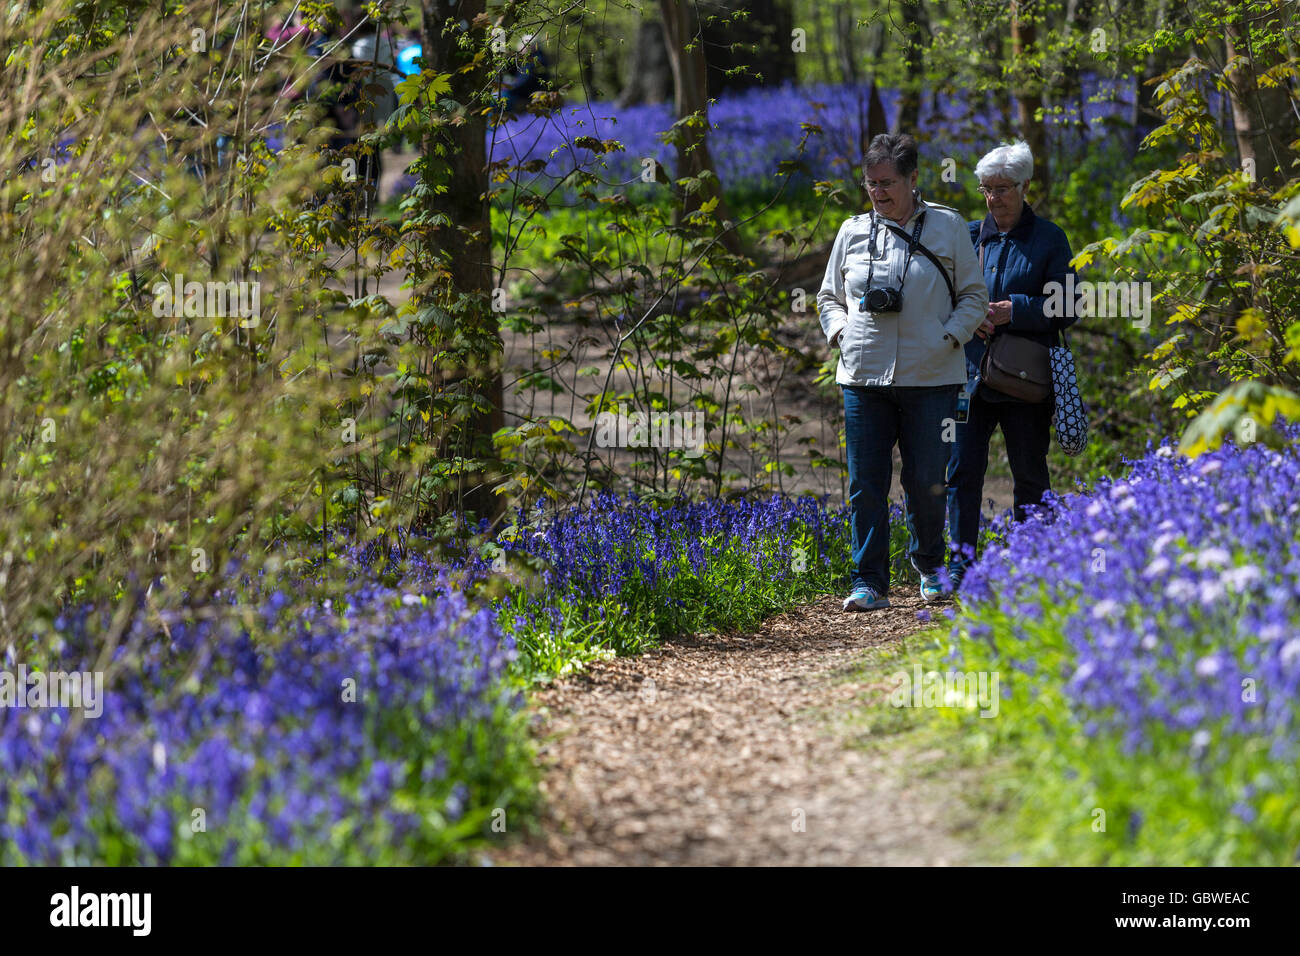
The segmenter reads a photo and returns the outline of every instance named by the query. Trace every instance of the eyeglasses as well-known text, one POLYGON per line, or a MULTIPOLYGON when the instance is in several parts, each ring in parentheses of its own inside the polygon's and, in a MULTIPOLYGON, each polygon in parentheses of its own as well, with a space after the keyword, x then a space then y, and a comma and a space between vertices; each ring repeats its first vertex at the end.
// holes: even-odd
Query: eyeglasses
POLYGON ((986 196, 991 196, 995 198, 1000 198, 1008 192, 1018 189, 1018 186, 1006 186, 986 187, 981 185, 978 190, 986 196))
POLYGON ((882 181, 866 180, 865 184, 868 190, 873 191, 892 189, 900 180, 894 179, 890 179, 882 181))

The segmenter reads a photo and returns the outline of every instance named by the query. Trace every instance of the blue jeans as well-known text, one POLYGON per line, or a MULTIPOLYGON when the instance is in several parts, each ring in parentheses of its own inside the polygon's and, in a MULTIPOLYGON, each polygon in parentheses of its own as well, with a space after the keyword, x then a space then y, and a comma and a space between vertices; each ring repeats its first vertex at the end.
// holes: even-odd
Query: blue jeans
POLYGON ((971 398, 968 422, 957 426, 957 438, 948 467, 948 515, 953 554, 952 566, 970 563, 975 557, 979 534, 983 484, 988 462, 989 443, 994 430, 1001 426, 1013 479, 1013 492, 1016 521, 1025 519, 1028 506, 1040 504, 1045 492, 1051 488, 1047 459, 1054 400, 1036 404, 1017 401, 985 401, 977 391, 971 398))
POLYGON ((908 554, 914 568, 926 575, 942 567, 946 553, 944 535, 945 469, 949 459, 952 425, 944 419, 955 419, 958 385, 920 387, 843 385, 852 533, 852 588, 869 587, 882 596, 889 592, 889 496, 892 479, 894 445, 898 445, 902 461, 901 480, 909 539, 908 554))

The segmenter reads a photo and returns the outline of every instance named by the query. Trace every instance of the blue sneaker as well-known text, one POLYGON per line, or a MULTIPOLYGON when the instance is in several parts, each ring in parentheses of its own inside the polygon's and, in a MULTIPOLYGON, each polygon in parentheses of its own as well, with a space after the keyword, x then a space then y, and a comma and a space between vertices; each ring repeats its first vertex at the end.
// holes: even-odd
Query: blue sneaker
POLYGON ((953 593, 959 591, 963 579, 970 565, 964 563, 950 566, 948 570, 953 593))
POLYGON ((868 587, 858 587, 843 601, 843 610, 847 612, 866 611, 890 607, 890 603, 887 596, 878 595, 874 590, 868 587))
POLYGON ((923 601, 928 602, 941 598, 948 592, 943 583, 939 574, 935 573, 921 575, 920 594, 923 601))

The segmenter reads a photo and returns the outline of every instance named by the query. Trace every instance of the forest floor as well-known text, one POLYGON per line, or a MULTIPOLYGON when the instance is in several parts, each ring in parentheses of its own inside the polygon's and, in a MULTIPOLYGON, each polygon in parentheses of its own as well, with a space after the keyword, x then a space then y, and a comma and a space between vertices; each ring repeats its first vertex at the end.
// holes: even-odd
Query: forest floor
POLYGON ((891 683, 871 659, 921 628, 919 596, 895 589, 889 609, 849 615, 840 610, 840 599, 832 595, 772 617, 753 633, 699 635, 674 641, 641 656, 596 662, 582 674, 534 693, 533 704, 547 806, 536 832, 493 853, 488 860, 497 865, 965 865, 992 862, 997 856, 976 825, 981 812, 966 797, 978 772, 923 735, 899 732, 888 699, 891 683))

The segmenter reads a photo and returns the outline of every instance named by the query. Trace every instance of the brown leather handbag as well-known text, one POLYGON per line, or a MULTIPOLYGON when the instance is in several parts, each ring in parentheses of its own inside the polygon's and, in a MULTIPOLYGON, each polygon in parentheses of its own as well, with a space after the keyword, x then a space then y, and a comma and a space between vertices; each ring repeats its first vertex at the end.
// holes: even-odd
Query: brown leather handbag
POLYGON ((981 382, 994 390, 1028 403, 1046 402, 1053 394, 1049 349, 1039 343, 1017 335, 1003 333, 995 335, 986 348, 980 371, 981 382))
MULTIPOLYGON (((1002 332, 994 335, 987 345, 980 367, 980 381, 991 389, 1028 403, 1043 403, 1053 396, 1053 385, 1049 348, 1035 341, 1013 334, 1002 332)), ((983 271, 983 245, 979 250, 980 267, 983 271)))

